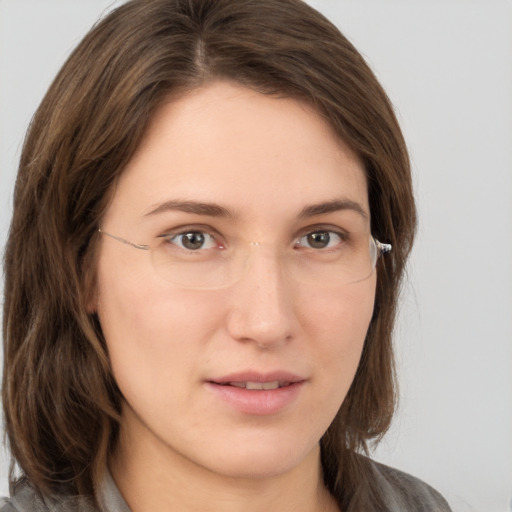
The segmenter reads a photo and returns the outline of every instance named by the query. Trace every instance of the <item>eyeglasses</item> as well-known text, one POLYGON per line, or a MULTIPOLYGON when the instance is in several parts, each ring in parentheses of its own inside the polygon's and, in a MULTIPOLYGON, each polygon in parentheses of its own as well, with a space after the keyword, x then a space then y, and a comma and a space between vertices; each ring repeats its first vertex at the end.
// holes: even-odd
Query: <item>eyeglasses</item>
POLYGON ((308 284, 319 287, 332 287, 359 282, 368 278, 373 273, 378 257, 391 251, 392 245, 379 242, 367 233, 350 233, 336 232, 325 229, 318 229, 305 233, 288 246, 278 247, 257 242, 237 241, 227 244, 219 242, 215 235, 199 229, 182 230, 178 233, 159 235, 151 245, 139 245, 100 229, 99 233, 133 248, 149 252, 154 270, 161 279, 183 288, 204 289, 215 289, 227 287, 235 283, 251 268, 252 256, 254 252, 271 248, 282 264, 279 268, 293 279, 308 284))

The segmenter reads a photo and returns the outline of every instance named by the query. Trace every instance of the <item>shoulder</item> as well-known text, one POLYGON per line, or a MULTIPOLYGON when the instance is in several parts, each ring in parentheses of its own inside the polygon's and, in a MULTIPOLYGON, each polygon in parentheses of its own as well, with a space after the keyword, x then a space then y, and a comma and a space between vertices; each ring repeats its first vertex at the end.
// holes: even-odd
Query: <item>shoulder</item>
POLYGON ((12 512, 16 510, 14 507, 13 509, 13 507, 8 499, 4 497, 0 497, 0 512, 12 512))
POLYGON ((17 485, 15 491, 10 498, 0 498, 0 512, 96 512, 87 499, 62 496, 54 496, 50 497, 42 496, 29 482, 25 481, 17 485))
POLYGON ((449 505, 440 493, 426 483, 415 477, 409 474, 374 461, 370 461, 371 468, 375 479, 375 483, 382 498, 390 510, 413 512, 451 512, 449 505))
POLYGON ((0 498, 0 512, 16 512, 41 511, 50 510, 45 506, 44 501, 40 495, 36 492, 34 488, 25 482, 22 482, 17 485, 14 494, 9 498, 0 498))

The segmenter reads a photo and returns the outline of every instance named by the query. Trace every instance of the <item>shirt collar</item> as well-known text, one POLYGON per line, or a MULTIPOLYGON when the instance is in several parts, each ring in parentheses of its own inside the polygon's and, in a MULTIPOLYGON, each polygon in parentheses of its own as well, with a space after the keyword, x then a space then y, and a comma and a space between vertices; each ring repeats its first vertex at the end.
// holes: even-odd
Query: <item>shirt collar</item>
POLYGON ((107 469, 100 487, 99 494, 99 500, 102 510, 106 512, 132 512, 125 501, 115 483, 109 470, 107 469))

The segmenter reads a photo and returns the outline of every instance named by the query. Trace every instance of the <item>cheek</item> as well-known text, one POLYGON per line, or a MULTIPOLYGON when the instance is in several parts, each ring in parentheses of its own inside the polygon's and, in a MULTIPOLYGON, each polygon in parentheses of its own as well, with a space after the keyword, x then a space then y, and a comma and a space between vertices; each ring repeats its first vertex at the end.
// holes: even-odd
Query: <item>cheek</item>
POLYGON ((356 372, 369 325, 373 313, 375 289, 375 279, 349 286, 340 291, 324 292, 311 300, 304 316, 304 328, 310 332, 313 346, 313 356, 319 366, 323 368, 322 377, 325 386, 332 389, 340 406, 356 372))
POLYGON ((303 326, 306 331, 315 332, 317 336, 336 347, 344 345, 352 345, 356 346, 363 343, 373 313, 375 293, 375 279, 373 278, 362 282, 347 286, 342 289, 324 289, 315 295, 311 294, 305 298, 302 308, 303 313, 302 318, 303 326))
POLYGON ((215 305, 198 299, 193 293, 181 291, 173 293, 170 289, 146 274, 122 271, 124 269, 100 268, 98 274, 98 314, 109 352, 113 373, 123 392, 128 391, 122 387, 131 386, 132 382, 151 382, 165 377, 170 380, 174 374, 178 380, 181 371, 190 370, 190 362, 200 357, 202 348, 218 323, 215 305))

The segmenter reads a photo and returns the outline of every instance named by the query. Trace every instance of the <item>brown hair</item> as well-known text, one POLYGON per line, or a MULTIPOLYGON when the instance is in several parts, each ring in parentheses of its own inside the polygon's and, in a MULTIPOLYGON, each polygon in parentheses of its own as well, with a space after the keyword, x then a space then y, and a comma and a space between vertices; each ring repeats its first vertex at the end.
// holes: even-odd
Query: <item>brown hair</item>
POLYGON ((364 459, 355 453, 367 451, 369 441, 379 439, 389 426, 395 405, 393 362, 391 339, 399 287, 414 235, 415 215, 407 150, 390 102, 363 58, 338 30, 320 14, 299 0, 132 0, 116 9, 90 31, 62 68, 35 114, 25 141, 15 189, 14 212, 5 255, 4 350, 3 401, 7 434, 12 454, 24 475, 43 493, 60 492, 64 485, 69 493, 92 495, 117 438, 121 396, 111 374, 106 346, 96 316, 87 312, 88 294, 94 286, 94 267, 97 230, 109 200, 109 192, 137 147, 155 110, 166 98, 217 79, 227 79, 264 93, 298 98, 313 105, 363 161, 367 174, 373 235, 393 245, 393 251, 379 260, 375 308, 357 374, 343 405, 320 443, 325 483, 343 508, 354 505, 360 480, 365 478, 364 459))

